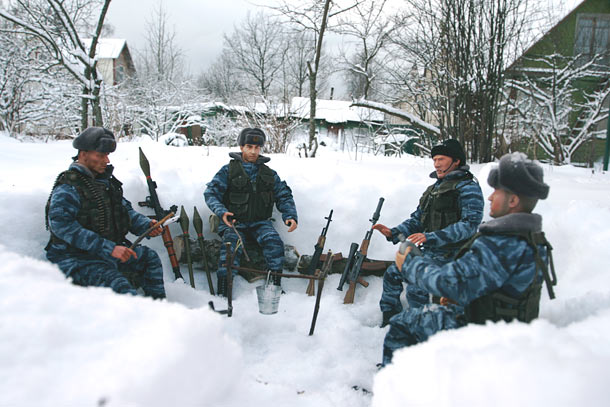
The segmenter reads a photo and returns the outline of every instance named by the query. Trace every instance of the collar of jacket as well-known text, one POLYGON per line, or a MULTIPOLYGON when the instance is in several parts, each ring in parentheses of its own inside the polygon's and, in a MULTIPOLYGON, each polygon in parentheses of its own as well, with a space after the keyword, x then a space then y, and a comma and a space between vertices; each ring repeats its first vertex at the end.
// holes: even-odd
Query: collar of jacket
POLYGON ((105 172, 96 176, 85 166, 75 161, 70 165, 69 169, 78 171, 91 178, 96 179, 109 179, 112 175, 114 168, 111 164, 107 165, 105 172))
MULTIPOLYGON (((242 153, 240 152, 230 152, 229 155, 232 159, 235 159, 240 161, 243 163, 249 163, 243 160, 242 153)), ((250 163, 251 164, 256 164, 258 165, 266 163, 270 161, 270 158, 265 156, 260 155, 255 163, 250 163)))
MULTIPOLYGON (((443 178, 441 180, 457 178, 463 176, 468 172, 470 168, 469 165, 463 165, 450 172, 443 178)), ((434 179, 438 179, 438 175, 437 177, 436 171, 432 171, 429 176, 434 179)))
POLYGON ((541 215, 533 213, 521 213, 512 213, 489 221, 481 224, 478 229, 482 233, 504 233, 527 232, 542 232, 542 219, 541 215))

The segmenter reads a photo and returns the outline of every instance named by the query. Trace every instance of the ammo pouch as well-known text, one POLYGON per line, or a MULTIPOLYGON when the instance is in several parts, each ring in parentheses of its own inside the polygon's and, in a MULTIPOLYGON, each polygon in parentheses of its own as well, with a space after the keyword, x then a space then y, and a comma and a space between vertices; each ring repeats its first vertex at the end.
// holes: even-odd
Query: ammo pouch
MULTIPOLYGON (((465 307, 465 316, 467 321, 479 324, 483 324, 488 320, 496 322, 501 320, 510 321, 515 319, 528 323, 538 317, 541 294, 542 282, 539 282, 538 274, 541 270, 550 300, 555 298, 552 287, 557 283, 552 254, 552 247, 546 238, 544 232, 502 232, 497 235, 515 236, 524 239, 533 248, 536 267, 532 282, 519 298, 513 298, 499 291, 493 292, 476 299, 465 307), (539 245, 546 246, 550 269, 543 260, 539 251, 539 245)), ((471 240, 462 247, 456 257, 460 257, 471 247, 474 242, 482 233, 478 232, 471 240)))
POLYGON ((241 162, 234 159, 229 164, 228 188, 223 198, 223 202, 229 211, 233 213, 236 220, 243 223, 252 222, 269 219, 272 215, 275 198, 273 191, 275 180, 274 172, 264 164, 259 165, 256 181, 252 182, 246 172, 241 162))
POLYGON ((465 308, 465 316, 467 321, 478 324, 485 324, 487 320, 495 322, 503 320, 508 322, 515 319, 528 323, 537 318, 539 313, 539 306, 542 284, 536 283, 529 286, 520 298, 516 299, 499 292, 495 292, 476 299, 465 308))

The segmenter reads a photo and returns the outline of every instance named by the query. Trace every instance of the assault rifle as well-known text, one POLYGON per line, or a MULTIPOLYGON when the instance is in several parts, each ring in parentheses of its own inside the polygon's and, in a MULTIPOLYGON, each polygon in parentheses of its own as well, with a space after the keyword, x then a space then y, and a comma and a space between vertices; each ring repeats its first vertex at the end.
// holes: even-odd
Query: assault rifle
MULTIPOLYGON (((332 220, 333 211, 332 208, 329 214, 325 219, 327 219, 327 224, 323 229, 314 248, 314 253, 311 259, 311 262, 305 274, 310 275, 315 275, 320 258, 321 255, 324 248, 326 237, 330 223, 332 220)), ((306 293, 310 296, 314 296, 314 280, 310 280, 309 284, 307 288, 306 293)))
MULTIPOLYGON (((172 212, 177 212, 177 205, 172 205, 169 210, 164 210, 161 206, 156 191, 157 185, 152 179, 150 173, 150 166, 148 161, 141 148, 139 148, 140 166, 145 176, 149 190, 150 195, 146 197, 145 201, 138 202, 138 205, 142 207, 149 207, 153 209, 155 213, 155 218, 159 221, 172 212)), ((183 278, 180 272, 180 267, 174 250, 172 237, 169 228, 165 227, 162 234, 163 241, 168 253, 175 279, 183 278)))
MULTIPOLYGON (((349 287, 344 298, 344 304, 353 304, 355 292, 357 282, 366 287, 368 286, 368 282, 364 281, 360 276, 362 264, 366 257, 368 252, 368 248, 373 231, 372 227, 366 234, 360 246, 360 250, 358 250, 358 243, 351 243, 350 251, 347 264, 342 274, 339 285, 337 289, 342 291, 344 283, 349 281, 349 287)), ((372 217, 369 221, 374 225, 376 224, 380 216, 380 212, 384 201, 384 197, 380 197, 377 207, 372 217)))

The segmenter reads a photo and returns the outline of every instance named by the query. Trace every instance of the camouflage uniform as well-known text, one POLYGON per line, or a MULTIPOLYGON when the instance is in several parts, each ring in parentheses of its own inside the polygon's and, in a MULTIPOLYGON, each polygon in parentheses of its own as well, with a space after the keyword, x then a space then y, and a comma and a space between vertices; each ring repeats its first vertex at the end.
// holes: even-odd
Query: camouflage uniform
MULTIPOLYGON (((284 245, 278 233, 274 228, 270 219, 265 219, 252 222, 236 222, 236 228, 245 242, 246 234, 254 238, 261 247, 268 269, 282 272, 284 261, 284 245)), ((223 214, 229 211, 224 202, 225 194, 228 188, 229 180, 229 164, 223 166, 208 184, 204 194, 205 202, 212 212, 222 219, 223 214)), ((274 178, 273 189, 273 194, 275 205, 282 215, 282 221, 293 219, 298 222, 297 213, 291 190, 287 184, 281 180, 275 171, 271 170, 274 178)), ((234 160, 239 160, 252 183, 256 182, 260 166, 271 159, 260 155, 256 163, 243 162, 241 153, 229 153, 230 157, 234 160)), ((223 243, 230 242, 232 249, 236 247, 238 237, 234 231, 221 221, 218 233, 223 239, 223 243)), ((226 251, 224 243, 220 249, 219 267, 216 275, 221 278, 226 276, 226 268, 221 266, 226 263, 226 251)), ((234 265, 239 266, 241 251, 240 246, 234 259, 234 265)))
MULTIPOLYGON (((126 242, 114 242, 103 237, 99 234, 82 226, 77 220, 77 216, 82 206, 81 195, 75 186, 63 183, 54 188, 49 199, 47 221, 52 237, 46 248, 48 259, 59 267, 66 276, 72 278, 73 283, 83 286, 103 286, 112 288, 117 293, 137 294, 136 289, 130 280, 144 290, 145 294, 154 298, 165 298, 162 264, 156 252, 146 246, 138 246, 134 249, 138 259, 132 257, 124 264, 110 255, 115 246, 126 242)), ((122 198, 121 203, 129 217, 130 231, 137 235, 144 233, 150 225, 151 219, 135 211, 129 201, 122 198)), ((109 164, 105 173, 96 177, 85 167, 75 162, 69 166, 69 171, 77 171, 96 182, 103 185, 106 192, 112 187, 110 180, 113 169, 109 164)))
MULTIPOLYGON (((468 308, 476 300, 490 293, 500 293, 511 298, 518 298, 532 286, 536 275, 536 283, 541 282, 542 272, 536 266, 534 248, 525 239, 509 233, 537 232, 541 230, 542 219, 540 215, 525 213, 514 213, 495 219, 480 226, 480 234, 465 253, 455 260, 444 264, 430 257, 415 257, 409 254, 406 259, 398 278, 391 281, 383 290, 399 291, 403 280, 437 296, 450 298, 456 303, 445 306, 431 304, 416 308, 410 308, 390 318, 390 328, 384 340, 383 365, 391 362, 393 352, 398 349, 425 341, 432 335, 441 330, 454 329, 469 323, 468 308)), ((544 263, 548 263, 546 246, 538 245, 538 252, 544 263)))
MULTIPOLYGON (((426 237, 422 250, 425 256, 434 260, 438 263, 446 262, 452 259, 461 245, 474 235, 483 217, 484 202, 481 189, 478 183, 469 173, 467 164, 449 173, 443 178, 438 180, 433 184, 432 191, 437 191, 443 184, 464 178, 455 185, 458 194, 459 220, 439 230, 427 231, 421 221, 425 215, 420 203, 409 219, 391 229, 392 235, 387 239, 398 244, 398 235, 402 234, 407 237, 415 233, 424 233, 426 237)), ((399 312, 403 309, 399 298, 402 291, 402 283, 399 290, 396 282, 402 279, 396 267, 392 265, 384 272, 383 291, 380 303, 381 312, 393 314, 399 312)), ((420 288, 413 285, 407 285, 407 300, 410 307, 420 307, 429 302, 429 294, 420 288)), ((430 177, 436 178, 436 173, 432 172, 430 177)))

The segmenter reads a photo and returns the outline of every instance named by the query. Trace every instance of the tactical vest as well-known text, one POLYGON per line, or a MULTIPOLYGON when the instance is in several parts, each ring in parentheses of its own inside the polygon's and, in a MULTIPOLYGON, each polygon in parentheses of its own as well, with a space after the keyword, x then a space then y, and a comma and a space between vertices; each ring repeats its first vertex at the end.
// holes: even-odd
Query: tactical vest
POLYGON ((223 202, 229 211, 233 213, 237 221, 244 222, 252 222, 269 219, 272 214, 274 202, 274 190, 275 178, 274 173, 269 167, 264 164, 259 165, 258 173, 255 182, 252 183, 241 162, 234 159, 229 162, 228 188, 223 198, 223 202))
MULTIPOLYGON (((536 267, 533 279, 530 285, 519 297, 515 298, 499 291, 492 292, 476 299, 465 307, 465 316, 468 322, 483 324, 488 320, 495 322, 501 320, 510 321, 514 319, 528 323, 538 317, 542 283, 538 279, 538 271, 542 270, 542 275, 551 299, 555 298, 552 286, 557 284, 552 255, 552 247, 546 238, 543 232, 503 232, 493 234, 509 236, 514 236, 524 239, 533 248, 536 267), (546 247, 551 269, 550 275, 547 264, 543 260, 539 252, 539 244, 546 247)), ((478 231, 469 242, 462 247, 456 257, 461 257, 471 247, 474 242, 482 233, 478 231)))
MULTIPOLYGON (((438 188, 435 189, 435 184, 429 186, 420 199, 419 206, 422 213, 421 222, 425 232, 431 232, 439 230, 459 221, 461 217, 461 211, 459 203, 459 193, 458 184, 465 180, 473 180, 473 175, 469 172, 462 176, 454 179, 443 181, 438 188)), ((463 242, 459 242, 450 246, 462 247, 463 242)))
MULTIPOLYGON (((123 206, 122 201, 123 196, 122 183, 113 176, 109 177, 109 188, 76 170, 68 170, 61 173, 56 180, 53 189, 62 184, 67 184, 75 187, 79 194, 81 202, 81 207, 76 216, 77 222, 82 226, 117 244, 123 244, 131 225, 128 210, 123 206)), ((48 216, 52 192, 45 207, 45 216, 47 229, 49 229, 48 216)), ((50 244, 63 241, 51 232, 50 244)))

